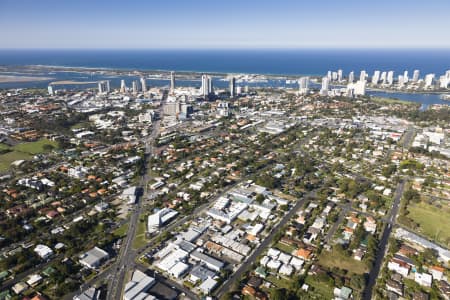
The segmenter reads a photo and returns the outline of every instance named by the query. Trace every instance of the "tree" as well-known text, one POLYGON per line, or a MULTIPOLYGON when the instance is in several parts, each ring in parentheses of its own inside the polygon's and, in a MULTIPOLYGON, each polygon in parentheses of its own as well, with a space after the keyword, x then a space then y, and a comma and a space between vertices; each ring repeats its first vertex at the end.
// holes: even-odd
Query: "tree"
POLYGON ((272 289, 270 292, 271 297, 269 298, 272 300, 286 300, 287 298, 287 294, 285 289, 272 289))

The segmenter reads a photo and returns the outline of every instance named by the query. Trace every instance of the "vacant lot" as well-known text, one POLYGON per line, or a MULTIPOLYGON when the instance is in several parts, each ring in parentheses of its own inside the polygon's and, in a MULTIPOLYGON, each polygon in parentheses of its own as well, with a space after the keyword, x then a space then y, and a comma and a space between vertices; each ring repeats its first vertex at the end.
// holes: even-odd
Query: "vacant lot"
POLYGON ((420 233, 437 242, 445 246, 450 245, 450 207, 449 202, 442 201, 440 207, 423 202, 417 203, 411 203, 408 207, 409 212, 408 217, 418 224, 420 229, 420 233))
POLYGON ((340 269, 344 269, 351 273, 359 274, 363 274, 368 271, 366 265, 362 262, 355 260, 351 257, 333 250, 331 252, 323 251, 319 257, 319 264, 325 267, 330 268, 336 267, 340 269))

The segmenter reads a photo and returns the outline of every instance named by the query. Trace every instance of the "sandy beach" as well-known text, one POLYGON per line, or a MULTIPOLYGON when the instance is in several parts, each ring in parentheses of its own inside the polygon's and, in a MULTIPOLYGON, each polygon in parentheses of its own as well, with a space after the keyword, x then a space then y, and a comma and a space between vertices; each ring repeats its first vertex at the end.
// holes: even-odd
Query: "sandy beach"
POLYGON ((4 75, 0 75, 0 83, 4 83, 21 82, 26 82, 41 81, 45 81, 54 79, 55 78, 48 77, 44 77, 24 76, 20 76, 4 75))

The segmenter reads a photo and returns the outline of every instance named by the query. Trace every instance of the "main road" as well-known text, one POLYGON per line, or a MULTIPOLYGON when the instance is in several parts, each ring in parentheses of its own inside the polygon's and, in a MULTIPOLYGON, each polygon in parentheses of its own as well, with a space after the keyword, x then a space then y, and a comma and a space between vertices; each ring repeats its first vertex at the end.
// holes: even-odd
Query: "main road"
MULTIPOLYGON (((130 219, 127 233, 116 261, 116 265, 112 267, 112 272, 111 277, 108 283, 107 294, 107 299, 114 300, 121 300, 122 291, 126 274, 133 268, 135 264, 134 262, 138 252, 132 248, 132 243, 134 239, 139 218, 142 212, 143 205, 143 201, 148 195, 148 188, 147 188, 149 180, 148 171, 149 166, 146 164, 145 174, 141 177, 139 185, 142 189, 142 194, 137 199, 137 203, 136 207, 132 213, 130 219)), ((153 154, 153 143, 159 133, 160 127, 160 122, 159 120, 153 123, 151 134, 145 139, 145 160, 148 162, 147 158, 153 154)), ((161 116, 162 116, 163 104, 162 104, 159 110, 161 116)))

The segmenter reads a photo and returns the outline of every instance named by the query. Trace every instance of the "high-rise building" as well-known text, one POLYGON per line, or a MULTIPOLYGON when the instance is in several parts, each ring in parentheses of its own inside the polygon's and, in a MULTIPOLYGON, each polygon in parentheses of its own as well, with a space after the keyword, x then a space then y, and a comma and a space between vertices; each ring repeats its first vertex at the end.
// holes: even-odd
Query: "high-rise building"
POLYGON ((231 77, 229 83, 230 97, 233 98, 236 96, 236 81, 234 77, 231 77))
POLYGON ((403 86, 405 83, 405 79, 404 75, 399 75, 398 78, 398 86, 403 86))
POLYGON ((339 69, 337 73, 338 73, 338 82, 342 82, 343 78, 343 70, 341 69, 339 69))
POLYGON ((366 87, 366 81, 364 80, 359 80, 361 81, 357 81, 357 83, 355 85, 354 91, 354 95, 359 95, 363 96, 365 95, 366 87))
POLYGON ((175 73, 172 71, 170 74, 170 93, 173 94, 174 94, 175 88, 175 83, 176 85, 175 78, 175 73))
POLYGON ((299 93, 302 94, 307 94, 309 90, 309 77, 301 77, 299 80, 299 93))
POLYGON ((418 82, 419 80, 420 75, 420 71, 418 70, 414 70, 413 75, 412 81, 414 82, 418 82))
POLYGON ((205 74, 203 74, 202 77, 202 83, 201 90, 202 94, 205 98, 212 93, 212 81, 211 77, 205 74))
POLYGON ((387 83, 388 85, 392 85, 394 81, 394 71, 389 71, 387 74, 387 83))
POLYGON ((447 75, 443 75, 439 77, 440 88, 442 88, 447 89, 450 83, 450 77, 445 76, 447 75))
POLYGON ((380 77, 380 71, 376 70, 374 73, 374 75, 372 77, 372 84, 377 85, 379 81, 380 77))
POLYGON ((55 95, 54 94, 53 86, 51 85, 49 85, 48 88, 48 94, 51 96, 55 95))
POLYGON ((354 73, 352 70, 349 74, 348 81, 348 83, 353 83, 354 81, 354 73))
POLYGON ((328 81, 331 82, 332 80, 332 71, 328 71, 327 74, 328 81))
POLYGON ((329 87, 329 81, 328 77, 323 77, 322 80, 322 84, 320 92, 320 96, 321 95, 325 96, 328 95, 329 87))
POLYGON ((109 93, 110 91, 110 82, 108 81, 101 81, 99 82, 98 83, 98 93, 109 93))
POLYGON ((138 82, 137 80, 133 80, 132 85, 132 92, 133 94, 137 94, 139 91, 139 87, 138 82))
POLYGON ((332 81, 337 81, 338 79, 338 73, 336 72, 332 72, 332 81))
POLYGON ((362 70, 360 74, 360 81, 365 81, 367 77, 367 74, 365 70, 362 70))
POLYGON ((167 115, 171 116, 175 116, 179 114, 181 110, 180 102, 178 101, 173 101, 171 102, 167 102, 164 106, 164 114, 167 115))
POLYGON ((383 71, 381 74, 380 79, 383 84, 386 84, 387 78, 387 72, 383 71))
POLYGON ((408 75, 408 71, 404 71, 403 79, 403 83, 405 84, 408 83, 409 79, 408 75))
POLYGON ((147 92, 147 88, 146 81, 144 77, 141 77, 140 80, 142 92, 145 92, 143 93, 147 92))
POLYGON ((365 79, 364 81, 359 80, 355 83, 350 83, 347 85, 347 89, 346 93, 347 97, 362 96, 366 95, 365 94, 366 88, 366 83, 365 79))
POLYGON ((126 85, 125 80, 122 79, 121 82, 120 91, 121 93, 125 93, 126 91, 126 85))
POLYGON ((428 88, 432 86, 434 82, 435 76, 435 74, 430 73, 432 74, 427 74, 424 79, 425 84, 425 88, 428 88))

